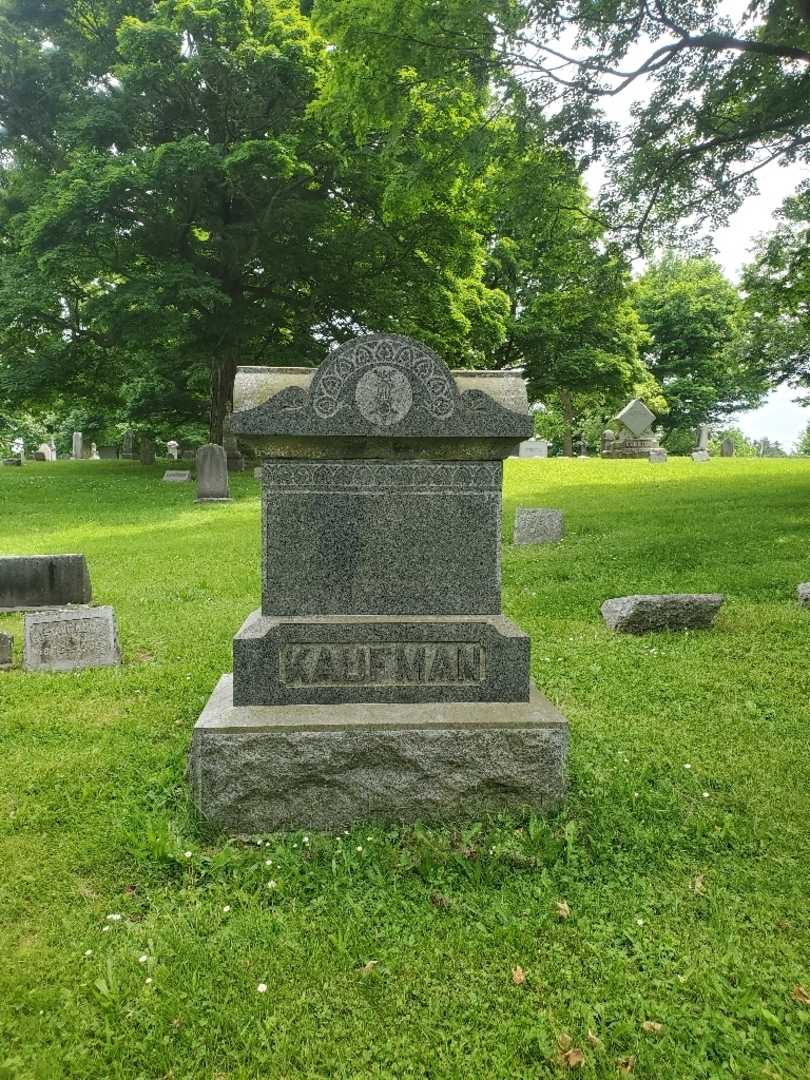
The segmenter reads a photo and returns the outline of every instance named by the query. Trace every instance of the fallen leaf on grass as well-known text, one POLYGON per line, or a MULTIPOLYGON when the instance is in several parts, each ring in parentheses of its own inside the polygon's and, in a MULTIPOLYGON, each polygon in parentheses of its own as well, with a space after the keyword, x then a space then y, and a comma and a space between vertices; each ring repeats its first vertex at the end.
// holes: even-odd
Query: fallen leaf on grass
POLYGON ((563 1055, 563 1063, 569 1068, 579 1068, 585 1063, 585 1056, 581 1049, 577 1048, 572 1048, 563 1055))
POLYGON ((449 898, 443 894, 437 893, 433 893, 430 898, 432 906, 442 909, 447 909, 450 904, 449 898))
POLYGON ((361 973, 366 974, 371 973, 376 966, 381 962, 377 960, 369 960, 360 969, 361 973))
POLYGON ((792 995, 796 1001, 802 1004, 810 1006, 810 994, 802 985, 796 985, 793 990, 792 995))
POLYGON ((511 979, 513 984, 517 986, 522 985, 526 982, 526 974, 523 968, 517 965, 512 971, 511 979))
POLYGON ((563 1032, 558 1037, 557 1042, 558 1050, 562 1053, 568 1050, 571 1046, 572 1041, 570 1037, 567 1033, 563 1032))
POLYGON ((648 1020, 643 1022, 642 1027, 645 1032, 655 1034, 661 1034, 664 1030, 664 1025, 658 1022, 648 1020))
POLYGON ((617 1066, 620 1071, 626 1074, 631 1074, 634 1070, 636 1063, 636 1057, 632 1055, 619 1059, 617 1062, 617 1066))
POLYGON ((590 1046, 597 1048, 602 1048, 603 1044, 601 1039, 593 1032, 589 1028, 587 1035, 587 1040, 590 1046))
POLYGON ((699 895, 705 895, 705 874, 699 874, 693 880, 690 886, 693 892, 699 895))
POLYGON ((556 908, 558 917, 562 920, 567 919, 570 915, 570 908, 566 900, 556 901, 556 908))

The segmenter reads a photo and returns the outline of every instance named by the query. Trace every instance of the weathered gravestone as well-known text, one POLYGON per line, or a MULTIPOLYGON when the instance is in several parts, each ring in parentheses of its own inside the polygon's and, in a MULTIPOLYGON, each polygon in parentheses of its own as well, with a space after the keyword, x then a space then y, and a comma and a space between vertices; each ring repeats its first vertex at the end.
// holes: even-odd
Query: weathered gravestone
POLYGON ((179 443, 175 440, 169 440, 166 445, 167 447, 167 453, 169 458, 176 461, 179 456, 180 448, 179 443))
POLYGON ((98 455, 101 460, 118 460, 118 451, 116 446, 103 446, 98 448, 98 455))
POLYGON ((606 600, 601 607, 601 613, 607 625, 614 631, 628 633, 642 633, 666 630, 709 629, 724 600, 722 594, 653 594, 649 595, 633 595, 606 600))
POLYGON ((217 502, 230 501, 228 473, 228 461, 224 447, 216 444, 207 444, 197 450, 196 461, 197 489, 197 502, 217 502))
POLYGON ((36 609, 73 604, 85 604, 91 601, 91 583, 85 556, 80 554, 29 556, 0 556, 0 610, 17 610, 36 609))
POLYGON ((56 461, 56 454, 55 449, 52 444, 43 442, 39 447, 37 452, 43 455, 42 460, 47 461, 56 461))
POLYGON ((223 438, 223 446, 226 453, 228 470, 234 472, 240 472, 244 470, 244 457, 239 450, 236 438, 230 434, 225 434, 223 438))
POLYGON ((699 424, 697 432, 697 446, 691 455, 693 461, 700 462, 704 462, 710 460, 710 456, 708 448, 709 436, 709 424, 699 424))
POLYGON ((532 438, 520 444, 519 457, 524 458, 548 458, 549 440, 543 439, 532 438))
POLYGON ((22 458, 20 456, 3 459, 3 465, 12 467, 17 466, 22 466, 22 458))
POLYGON ((121 661, 113 607, 103 606, 98 608, 71 609, 53 612, 44 612, 26 615, 24 622, 24 667, 30 671, 67 671, 89 667, 117 666, 121 661))
POLYGON ((803 583, 800 583, 797 587, 796 594, 799 604, 804 607, 810 607, 810 582, 803 583))
POLYGON ((650 449, 649 454, 649 461, 652 463, 666 463, 668 459, 667 451, 662 448, 656 448, 654 449, 650 449))
POLYGON ((735 453, 735 445, 732 439, 726 437, 721 444, 721 457, 733 457, 735 453))
POLYGON ((262 608, 250 614, 234 640, 234 673, 221 678, 194 730, 189 769, 195 802, 204 816, 233 831, 248 832, 299 826, 337 828, 362 820, 438 820, 475 816, 489 810, 553 807, 563 796, 568 724, 536 690, 529 677, 529 637, 501 614, 500 563, 502 462, 532 430, 522 378, 512 372, 452 372, 432 350, 407 338, 372 336, 341 345, 318 369, 241 368, 237 376, 231 430, 267 456, 262 475, 262 608))
POLYGON ((552 509, 528 507, 518 507, 516 512, 513 536, 513 544, 518 545, 532 545, 558 542, 563 539, 564 531, 563 515, 561 511, 552 509))
POLYGON ((12 667, 13 645, 13 636, 4 632, 0 632, 0 670, 12 667))
POLYGON ((147 466, 154 465, 156 456, 155 453, 155 444, 152 438, 144 436, 141 440, 140 447, 140 461, 142 465, 147 466))
POLYGON ((189 482, 191 478, 191 472, 188 470, 166 470, 162 478, 163 482, 176 483, 182 483, 189 482))
POLYGON ((121 458, 127 460, 131 460, 135 458, 135 437, 133 432, 128 431, 123 434, 121 458))
POLYGON ((83 445, 82 432, 77 431, 73 433, 72 440, 72 458, 75 460, 79 460, 83 458, 83 445))
POLYGON ((616 417, 616 431, 609 429, 603 432, 601 457, 610 459, 649 458, 650 452, 659 449, 659 442, 652 429, 656 416, 641 399, 632 399, 616 417))

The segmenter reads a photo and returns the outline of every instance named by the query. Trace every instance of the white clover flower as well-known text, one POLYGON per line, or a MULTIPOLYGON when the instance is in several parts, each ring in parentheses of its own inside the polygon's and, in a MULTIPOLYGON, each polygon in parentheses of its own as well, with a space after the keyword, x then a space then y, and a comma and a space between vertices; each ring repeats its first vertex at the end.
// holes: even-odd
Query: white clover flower
POLYGON ((708 791, 704 791, 702 797, 704 798, 708 798, 710 797, 710 793, 708 791))
POLYGON ((640 917, 636 919, 638 926, 643 926, 645 922, 646 921, 642 918, 640 917))
POLYGON ((265 994, 268 988, 267 984, 260 982, 257 986, 257 992, 261 994, 265 994))
POLYGON ((363 847, 361 846, 357 846, 356 850, 358 853, 362 853, 363 851, 363 847))
POLYGON ((146 986, 147 985, 151 985, 153 981, 152 977, 147 977, 145 981, 146 986))
POLYGON ((231 910, 231 905, 225 905, 222 909, 224 913, 229 913, 231 910))
POLYGON ((107 915, 107 920, 110 922, 118 922, 122 920, 122 915, 118 913, 112 913, 107 915))
POLYGON ((683 767, 688 770, 690 770, 692 767, 690 763, 685 763, 683 767))
POLYGON ((189 850, 184 852, 184 856, 187 860, 188 859, 192 858, 192 851, 189 850))
POLYGON ((277 888, 277 883, 275 880, 272 879, 267 882, 267 888, 272 890, 277 888))
POLYGON ((308 844, 310 843, 310 839, 308 836, 304 836, 303 839, 303 843, 308 844))
POLYGON ((102 932, 108 932, 112 928, 108 925, 106 925, 102 927, 102 932))
POLYGON ((268 859, 264 861, 266 866, 270 866, 273 864, 273 860, 272 859, 268 859))
POLYGON ((85 957, 89 957, 93 955, 93 951, 92 949, 88 949, 84 952, 85 957))
POLYGON ((148 961, 148 957, 147 954, 143 954, 139 956, 138 961, 140 964, 144 964, 148 961))

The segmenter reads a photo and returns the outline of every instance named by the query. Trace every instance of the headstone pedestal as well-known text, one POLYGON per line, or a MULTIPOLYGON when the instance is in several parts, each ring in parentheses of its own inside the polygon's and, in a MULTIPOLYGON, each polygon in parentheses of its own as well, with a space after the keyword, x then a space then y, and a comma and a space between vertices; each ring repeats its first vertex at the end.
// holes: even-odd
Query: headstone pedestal
POLYGON ((262 605, 247 618, 233 641, 234 675, 223 675, 194 729, 189 771, 195 802, 204 816, 233 832, 257 832, 299 827, 333 829, 368 820, 396 821, 464 819, 499 810, 550 809, 563 798, 568 729, 564 718, 536 691, 529 677, 529 637, 501 613, 500 566, 502 463, 532 431, 523 381, 510 372, 452 372, 432 350, 407 338, 372 336, 350 342, 333 352, 318 369, 242 368, 237 374, 231 432, 262 453, 262 605))

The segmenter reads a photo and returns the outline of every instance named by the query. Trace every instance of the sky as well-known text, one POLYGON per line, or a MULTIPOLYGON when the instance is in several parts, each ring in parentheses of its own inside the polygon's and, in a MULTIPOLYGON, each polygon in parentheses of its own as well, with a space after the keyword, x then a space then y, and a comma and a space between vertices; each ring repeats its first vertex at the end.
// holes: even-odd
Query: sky
MULTIPOLYGON (((786 197, 794 193, 802 180, 810 178, 810 170, 794 164, 785 167, 773 162, 758 173, 759 194, 749 197, 724 227, 711 234, 716 251, 715 257, 730 280, 739 281, 742 267, 750 258, 750 250, 756 237, 771 230, 775 224, 774 215, 786 197)), ((736 423, 749 438, 778 440, 786 449, 791 448, 810 421, 810 409, 794 403, 800 391, 783 386, 773 391, 761 408, 740 414, 728 423, 736 423)), ((632 103, 643 100, 650 91, 644 80, 639 80, 625 92, 602 101, 605 112, 610 119, 623 124, 628 122, 632 103)), ((597 194, 603 179, 602 169, 598 167, 590 169, 585 178, 593 194, 597 194)), ((726 15, 739 18, 748 5, 748 0, 729 0, 724 6, 726 15)), ((649 49, 642 43, 629 55, 626 67, 635 67, 634 59, 645 58, 649 49)), ((570 51, 562 40, 559 45, 563 51, 570 51)))

